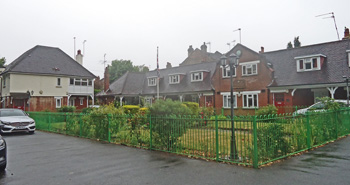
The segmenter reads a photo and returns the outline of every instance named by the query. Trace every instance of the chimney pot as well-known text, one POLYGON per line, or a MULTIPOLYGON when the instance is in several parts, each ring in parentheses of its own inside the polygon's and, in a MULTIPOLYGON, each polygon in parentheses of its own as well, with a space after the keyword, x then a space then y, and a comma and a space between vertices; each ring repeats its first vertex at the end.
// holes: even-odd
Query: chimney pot
POLYGON ((188 49, 188 56, 190 56, 190 55, 194 50, 191 44, 188 49))
POLYGON ((350 39, 349 30, 349 28, 345 27, 344 36, 343 40, 344 39, 350 39))
POLYGON ((81 65, 83 65, 83 55, 81 54, 81 50, 78 50, 77 53, 76 57, 76 61, 81 65))
POLYGON ((167 69, 172 68, 172 66, 170 62, 167 62, 166 67, 167 69))
POLYGON ((264 47, 261 46, 261 51, 260 49, 259 53, 264 53, 264 47))
POLYGON ((207 52, 207 47, 205 43, 205 41, 201 47, 201 50, 205 52, 206 54, 207 52))

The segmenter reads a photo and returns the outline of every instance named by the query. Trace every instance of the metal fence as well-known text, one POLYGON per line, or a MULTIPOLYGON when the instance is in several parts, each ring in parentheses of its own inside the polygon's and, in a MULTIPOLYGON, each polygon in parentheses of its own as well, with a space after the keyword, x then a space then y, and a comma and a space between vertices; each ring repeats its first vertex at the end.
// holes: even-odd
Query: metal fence
POLYGON ((262 165, 326 143, 337 139, 350 133, 350 109, 344 109, 337 111, 318 112, 308 113, 305 115, 295 115, 287 114, 279 115, 235 117, 233 126, 230 118, 219 116, 206 117, 180 116, 120 115, 114 115, 110 114, 102 115, 63 113, 29 112, 30 116, 36 121, 36 126, 38 130, 42 130, 69 135, 101 140, 108 142, 173 153, 194 157, 241 164, 257 168, 262 165))

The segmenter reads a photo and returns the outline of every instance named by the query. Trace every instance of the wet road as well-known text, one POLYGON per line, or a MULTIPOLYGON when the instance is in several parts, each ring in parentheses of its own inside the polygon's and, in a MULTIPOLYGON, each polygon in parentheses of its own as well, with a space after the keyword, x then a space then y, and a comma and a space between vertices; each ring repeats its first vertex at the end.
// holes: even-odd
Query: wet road
POLYGON ((8 167, 5 173, 0 174, 0 184, 21 185, 90 184, 96 185, 113 184, 192 184, 290 184, 350 184, 350 137, 341 140, 316 150, 271 166, 257 170, 250 168, 186 158, 164 153, 145 150, 110 144, 105 144, 95 141, 56 134, 38 132, 33 135, 20 134, 4 136, 8 145, 8 167))

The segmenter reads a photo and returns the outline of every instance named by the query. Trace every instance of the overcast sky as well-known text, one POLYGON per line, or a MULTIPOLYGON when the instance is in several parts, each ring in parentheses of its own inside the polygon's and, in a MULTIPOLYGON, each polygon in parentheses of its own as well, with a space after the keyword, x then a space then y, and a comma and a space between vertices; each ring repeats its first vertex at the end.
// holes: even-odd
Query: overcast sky
POLYGON ((344 37, 344 27, 350 27, 350 0, 344 0, 258 0, 254 1, 246 0, 239 1, 227 0, 102 0, 95 1, 81 0, 0 0, 0 57, 6 57, 7 65, 26 51, 37 45, 58 47, 69 55, 73 57, 74 47, 73 37, 76 37, 76 49, 83 49, 83 40, 87 40, 85 48, 84 66, 93 73, 100 76, 104 73, 102 63, 105 52, 107 62, 117 59, 131 60, 136 65, 144 64, 152 69, 156 68, 156 49, 159 45, 159 56, 160 68, 165 68, 167 61, 176 66, 186 58, 189 45, 198 48, 205 42, 211 42, 210 51, 225 53, 230 49, 227 43, 234 41, 239 42, 239 32, 233 31, 241 27, 242 44, 258 52, 261 46, 265 46, 265 51, 285 49, 288 42, 299 36, 302 46, 338 40, 333 20, 314 16, 327 13, 334 12, 340 38, 344 37))

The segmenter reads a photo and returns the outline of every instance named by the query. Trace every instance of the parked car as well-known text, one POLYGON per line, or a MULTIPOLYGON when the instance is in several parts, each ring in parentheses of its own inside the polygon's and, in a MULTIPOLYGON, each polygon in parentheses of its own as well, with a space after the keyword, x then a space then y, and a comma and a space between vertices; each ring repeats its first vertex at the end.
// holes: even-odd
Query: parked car
POLYGON ((101 106, 99 105, 89 105, 89 108, 99 108, 101 106))
POLYGON ((7 146, 6 142, 2 137, 0 134, 0 171, 6 170, 5 169, 7 165, 7 146))
MULTIPOLYGON (((318 102, 306 108, 298 110, 293 113, 295 115, 301 114, 303 115, 310 111, 317 112, 325 111, 324 107, 326 106, 321 102, 318 102)), ((340 107, 346 107, 347 105, 347 100, 334 100, 334 102, 336 102, 340 104, 340 107)))
POLYGON ((27 132, 31 134, 35 133, 35 121, 31 118, 23 111, 19 109, 0 109, 0 128, 1 128, 0 132, 3 133, 22 132, 27 132))

